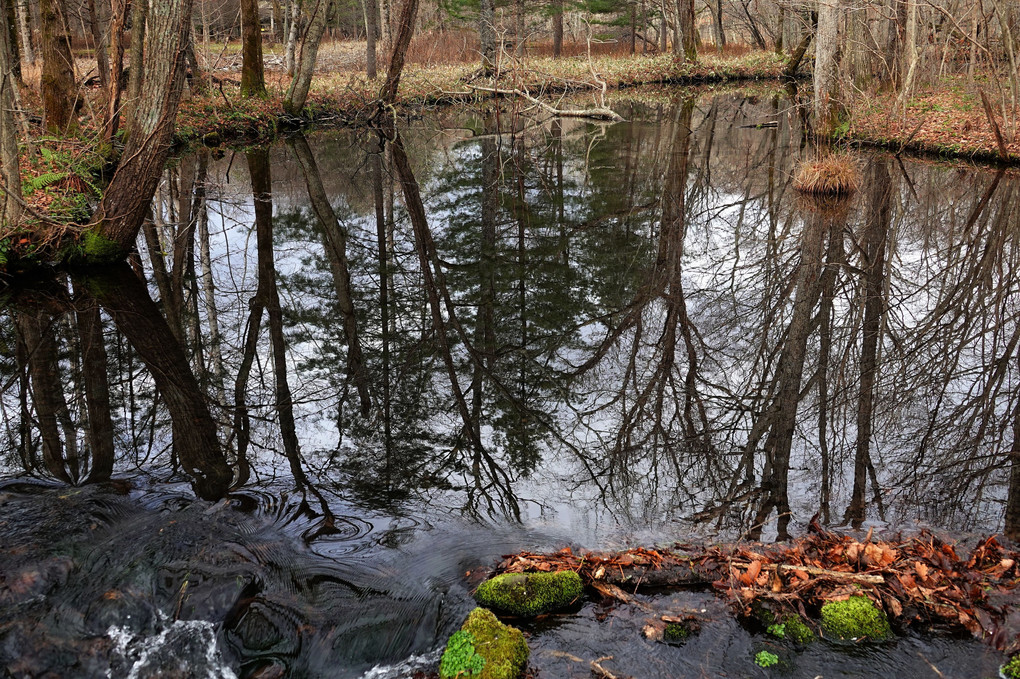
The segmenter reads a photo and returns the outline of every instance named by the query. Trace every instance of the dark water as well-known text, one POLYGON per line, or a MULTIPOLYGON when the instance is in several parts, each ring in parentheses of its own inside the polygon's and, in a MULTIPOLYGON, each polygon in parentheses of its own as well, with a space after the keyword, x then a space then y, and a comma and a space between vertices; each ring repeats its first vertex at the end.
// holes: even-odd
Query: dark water
MULTIPOLYGON (((404 676, 429 663, 471 606, 467 573, 513 550, 797 536, 816 512, 825 526, 890 533, 930 528, 966 540, 976 534, 1020 531, 1020 463, 1009 455, 1020 439, 1020 305, 1017 300, 1020 181, 1015 173, 857 153, 864 186, 851 200, 823 202, 798 195, 791 186, 795 163, 816 153, 802 140, 796 105, 784 96, 648 94, 617 106, 629 122, 542 121, 493 108, 414 121, 389 143, 368 132, 337 131, 292 137, 269 148, 188 155, 169 166, 132 263, 108 272, 51 278, 3 293, 0 524, 0 657, 12 676, 404 676)), ((607 668, 637 677, 766 676, 750 659, 770 643, 786 659, 786 676, 994 676, 1002 657, 975 641, 910 634, 891 644, 861 648, 819 644, 797 654, 742 626, 708 593, 684 592, 647 598, 655 611, 704 615, 702 634, 678 648, 643 640, 647 611, 588 602, 578 612, 528 628, 537 677, 589 677, 588 660, 614 654, 607 668)))

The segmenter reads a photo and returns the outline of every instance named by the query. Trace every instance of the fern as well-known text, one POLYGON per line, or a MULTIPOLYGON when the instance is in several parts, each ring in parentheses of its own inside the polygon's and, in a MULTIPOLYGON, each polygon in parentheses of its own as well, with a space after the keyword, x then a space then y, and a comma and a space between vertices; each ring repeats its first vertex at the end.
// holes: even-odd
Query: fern
POLYGON ((49 172, 31 178, 26 182, 23 188, 25 194, 30 194, 36 191, 41 190, 62 180, 68 177, 69 172, 49 172))

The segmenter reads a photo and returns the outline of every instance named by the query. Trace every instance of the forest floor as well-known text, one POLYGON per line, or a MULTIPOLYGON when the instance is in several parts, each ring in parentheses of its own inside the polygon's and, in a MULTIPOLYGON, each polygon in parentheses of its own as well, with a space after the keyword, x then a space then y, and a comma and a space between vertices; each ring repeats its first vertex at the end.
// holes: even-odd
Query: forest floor
POLYGON ((995 82, 987 77, 970 82, 965 76, 943 78, 937 83, 919 88, 901 110, 896 108, 896 94, 888 92, 862 97, 861 105, 855 106, 841 137, 860 144, 880 146, 899 152, 903 151, 993 162, 1020 163, 1020 121, 1005 119, 1000 112, 1009 108, 995 82), (982 102, 981 91, 986 92, 1002 142, 1001 148, 982 102))

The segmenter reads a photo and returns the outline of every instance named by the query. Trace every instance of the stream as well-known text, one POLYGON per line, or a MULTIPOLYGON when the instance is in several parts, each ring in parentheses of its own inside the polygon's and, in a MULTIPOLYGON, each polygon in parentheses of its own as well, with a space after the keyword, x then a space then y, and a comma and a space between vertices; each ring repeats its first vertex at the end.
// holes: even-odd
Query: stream
MULTIPOLYGON (((318 130, 288 135, 265 148, 195 150, 169 163, 131 261, 108 270, 36 277, 0 291, 0 677, 426 678, 470 609, 477 573, 517 550, 610 549, 681 542, 774 541, 803 535, 813 515, 828 529, 887 537, 929 530, 967 545, 986 534, 1020 535, 1020 462, 1009 457, 1020 435, 1020 173, 852 150, 863 184, 850 199, 819 199, 793 190, 795 166, 818 153, 803 136, 797 100, 763 88, 762 93, 638 90, 615 97, 623 124, 560 119, 488 104, 438 111, 400 125, 395 140, 364 130, 318 130)), ((706 591, 676 590, 638 595, 651 610, 590 597, 563 614, 519 625, 529 636, 533 678, 591 677, 590 660, 606 656, 614 674, 636 677, 995 677, 1005 656, 977 640, 941 631, 908 631, 883 644, 785 644, 736 619, 726 602, 706 591), (697 612, 702 631, 678 647, 645 639, 641 631, 650 615, 697 612), (752 660, 764 648, 781 656, 780 668, 759 668, 752 660)))

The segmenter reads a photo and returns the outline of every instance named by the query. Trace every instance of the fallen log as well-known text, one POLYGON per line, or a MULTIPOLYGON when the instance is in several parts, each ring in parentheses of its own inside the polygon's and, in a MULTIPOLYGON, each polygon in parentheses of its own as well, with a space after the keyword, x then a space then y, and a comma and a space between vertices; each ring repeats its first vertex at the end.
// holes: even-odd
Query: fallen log
POLYGON ((512 89, 507 89, 467 84, 468 88, 473 91, 486 92, 506 96, 518 96, 530 102, 555 116, 564 117, 586 118, 598 120, 607 120, 615 122, 624 122, 623 118, 613 110, 606 107, 600 107, 589 109, 559 109, 533 96, 524 90, 516 88, 512 89))
POLYGON ((669 587, 709 587, 726 597, 741 615, 750 615, 753 609, 763 606, 779 614, 817 615, 825 603, 866 596, 900 628, 912 625, 940 625, 964 629, 1001 650, 1012 652, 1020 650, 1020 625, 1016 593, 1020 586, 1020 553, 1001 546, 993 535, 977 544, 968 554, 958 556, 955 545, 926 532, 901 542, 873 540, 870 534, 863 540, 822 530, 817 524, 812 524, 812 534, 783 544, 677 545, 669 549, 633 549, 610 553, 575 553, 568 548, 547 555, 525 552, 504 557, 496 572, 574 570, 589 588, 608 598, 645 609, 647 605, 634 596, 637 591, 669 587))

